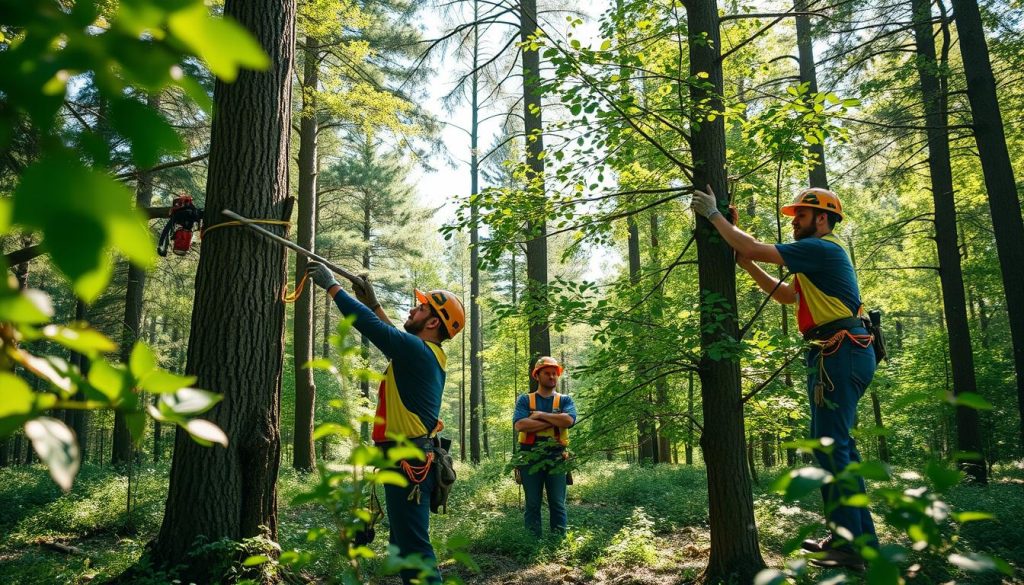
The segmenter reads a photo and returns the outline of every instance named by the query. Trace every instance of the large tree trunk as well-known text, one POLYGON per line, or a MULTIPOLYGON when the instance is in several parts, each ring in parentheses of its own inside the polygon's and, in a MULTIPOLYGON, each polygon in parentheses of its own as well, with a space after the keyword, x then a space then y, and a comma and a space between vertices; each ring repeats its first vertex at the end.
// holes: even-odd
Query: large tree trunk
MULTIPOLYGON (((957 233, 957 224, 949 146, 947 101, 938 72, 930 0, 912 0, 915 38, 918 58, 917 63, 927 128, 928 160, 934 204, 935 241, 937 249, 944 313, 947 327, 954 394, 977 393, 970 329, 967 316, 965 295, 957 233)), ((978 412, 973 408, 958 407, 956 411, 956 432, 959 451, 976 453, 979 458, 960 461, 963 468, 976 482, 987 483, 986 468, 983 458, 978 412)))
MULTIPOLYGON (((816 73, 816 65, 813 52, 813 37, 811 31, 810 17, 806 13, 808 9, 808 0, 795 0, 794 7, 796 13, 795 20, 799 60, 800 82, 808 84, 808 95, 818 93, 818 87, 816 73)), ((809 149, 816 159, 809 170, 809 181, 811 187, 828 189, 824 147, 822 142, 809 145, 809 149)), ((814 107, 813 100, 809 99, 807 105, 810 109, 814 107)))
POLYGON ((977 0, 952 0, 957 27, 960 48, 967 80, 967 91, 974 123, 974 132, 985 180, 1004 288, 1012 342, 1016 377, 1019 414, 1019 446, 1024 449, 1024 244, 1024 222, 1021 215, 1021 206, 1006 142, 996 88, 977 0))
POLYGON ((692 371, 688 374, 687 411, 687 437, 685 447, 685 465, 693 465, 693 457, 694 435, 695 426, 694 421, 694 375, 692 371))
MULTIPOLYGON (((299 245, 314 252, 318 166, 318 125, 316 95, 319 67, 318 40, 307 36, 304 51, 304 68, 302 82, 302 111, 299 123, 298 171, 299 175, 297 231, 299 245)), ((313 307, 315 287, 300 295, 294 306, 293 342, 295 386, 295 413, 293 439, 293 468, 302 471, 312 471, 315 466, 315 451, 313 443, 314 411, 316 390, 312 370, 302 366, 313 359, 313 307)), ((306 271, 307 259, 299 254, 296 259, 296 282, 300 281, 306 271)))
MULTIPOLYGON (((372 210, 370 198, 372 194, 364 193, 363 198, 363 217, 362 230, 363 248, 362 268, 368 275, 371 265, 372 210)), ((370 403, 370 379, 363 379, 360 383, 361 394, 365 405, 370 403)), ((370 352, 370 339, 366 336, 361 334, 361 357, 368 363, 370 352)), ((360 434, 363 442, 368 442, 370 438, 370 428, 367 420, 360 423, 360 434)), ((366 153, 372 152, 368 140, 366 153)))
MULTIPOLYGON (((261 535, 277 540, 276 480, 280 461, 279 403, 284 351, 284 306, 281 300, 287 264, 284 248, 246 229, 230 228, 216 231, 204 240, 199 261, 186 371, 198 377, 197 386, 223 393, 225 399, 207 415, 229 438, 229 447, 201 447, 179 428, 177 433, 166 508, 161 528, 152 548, 153 561, 159 566, 185 565, 185 576, 198 575, 198 580, 212 581, 217 577, 203 577, 207 559, 185 555, 200 536, 212 541, 224 538, 238 540, 261 535)), ((290 0, 226 1, 224 12, 252 31, 272 61, 267 72, 241 71, 235 84, 216 83, 207 188, 207 214, 210 223, 225 221, 217 212, 227 207, 248 217, 281 219, 286 213, 291 76, 294 47, 295 5, 290 0)))
MULTIPOLYGON (((701 310, 701 342, 704 353, 700 369, 704 428, 714 433, 702 432, 701 445, 707 467, 711 545, 708 565, 702 577, 706 583, 733 580, 748 582, 764 567, 758 544, 750 477, 744 458, 744 426, 739 365, 735 358, 713 360, 707 354, 707 347, 739 338, 736 308, 736 284, 732 249, 716 235, 707 220, 698 217, 696 232, 699 286, 703 296, 712 295, 724 300, 725 306, 717 305, 715 312, 724 311, 727 318, 718 323, 709 311, 701 310)), ((688 28, 691 38, 705 38, 706 42, 690 43, 690 74, 696 78, 707 74, 706 84, 692 84, 690 88, 691 103, 705 104, 714 112, 722 112, 723 75, 720 59, 720 38, 717 1, 686 0, 688 28)), ((721 115, 708 122, 702 112, 699 126, 695 125, 690 140, 694 165, 694 186, 702 188, 709 183, 720 198, 727 198, 724 119, 721 115)))
MULTIPOLYGON (((532 218, 528 223, 528 232, 526 246, 527 282, 526 291, 529 319, 529 362, 531 368, 539 357, 552 355, 547 315, 547 292, 548 272, 546 222, 543 218, 532 218)), ((539 50, 522 50, 522 61, 524 97, 524 131, 526 139, 530 197, 541 199, 545 197, 544 162, 542 155, 544 148, 541 98, 540 55, 539 50)), ((536 0, 523 0, 520 4, 520 38, 526 44, 538 28, 536 0)), ((531 380, 530 385, 531 390, 536 388, 536 381, 531 380)))

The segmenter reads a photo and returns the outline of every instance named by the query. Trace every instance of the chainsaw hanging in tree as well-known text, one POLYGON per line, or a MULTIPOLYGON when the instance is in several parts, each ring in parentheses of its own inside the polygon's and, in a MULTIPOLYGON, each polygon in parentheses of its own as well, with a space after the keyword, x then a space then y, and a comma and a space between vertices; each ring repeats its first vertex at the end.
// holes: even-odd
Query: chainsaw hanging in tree
POLYGON ((188 253, 191 247, 193 232, 202 229, 203 219, 203 210, 196 207, 193 202, 193 197, 183 195, 173 199, 168 221, 161 233, 158 243, 157 252, 161 257, 165 257, 169 247, 173 245, 172 250, 174 254, 182 256, 188 253))

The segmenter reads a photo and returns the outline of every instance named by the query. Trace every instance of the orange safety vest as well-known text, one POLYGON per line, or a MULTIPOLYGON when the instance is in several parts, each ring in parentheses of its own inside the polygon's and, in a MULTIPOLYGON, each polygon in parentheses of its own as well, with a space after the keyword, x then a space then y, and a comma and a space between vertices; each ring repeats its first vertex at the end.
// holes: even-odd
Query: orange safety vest
MULTIPOLYGON (((568 446, 568 429, 564 429, 557 427, 552 427, 550 435, 563 446, 568 446)), ((518 442, 522 445, 531 445, 535 444, 538 432, 524 432, 520 431, 518 435, 518 442)), ((529 401, 529 410, 531 414, 537 410, 536 401, 536 392, 528 393, 529 401)), ((555 392, 553 396, 553 401, 552 410, 554 414, 559 411, 561 394, 555 392)), ((548 429, 540 432, 544 435, 549 435, 548 429)))

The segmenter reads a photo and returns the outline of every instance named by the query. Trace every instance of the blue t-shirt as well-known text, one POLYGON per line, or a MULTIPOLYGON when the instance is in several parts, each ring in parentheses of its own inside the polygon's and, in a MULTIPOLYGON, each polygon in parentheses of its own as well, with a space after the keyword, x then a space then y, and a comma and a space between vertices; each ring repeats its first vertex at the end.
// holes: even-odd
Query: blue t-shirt
MULTIPOLYGON (((420 419, 427 435, 433 431, 438 422, 446 376, 444 365, 426 342, 417 336, 383 322, 375 313, 342 290, 333 298, 342 314, 357 316, 352 326, 361 333, 390 360, 397 392, 405 408, 420 419)), ((386 431, 380 425, 375 425, 374 440, 379 442, 385 439, 381 434, 386 431)), ((417 436, 405 431, 406 436, 417 436)), ((391 421, 391 428, 398 421, 391 421)), ((383 414, 378 407, 378 415, 383 414)))
MULTIPOLYGON (((530 414, 529 403, 529 394, 523 394, 518 397, 516 403, 513 418, 513 424, 524 418, 528 418, 530 414)), ((573 420, 574 425, 578 414, 574 402, 570 396, 562 394, 560 399, 559 412, 569 414, 573 420)), ((553 413, 554 394, 546 398, 537 393, 536 398, 536 409, 542 412, 553 413)))
POLYGON ((795 287, 798 298, 797 318, 800 331, 805 332, 820 325, 859 314, 861 307, 858 282, 850 257, 840 241, 831 233, 820 238, 812 237, 785 244, 775 244, 787 268, 796 275, 795 287))

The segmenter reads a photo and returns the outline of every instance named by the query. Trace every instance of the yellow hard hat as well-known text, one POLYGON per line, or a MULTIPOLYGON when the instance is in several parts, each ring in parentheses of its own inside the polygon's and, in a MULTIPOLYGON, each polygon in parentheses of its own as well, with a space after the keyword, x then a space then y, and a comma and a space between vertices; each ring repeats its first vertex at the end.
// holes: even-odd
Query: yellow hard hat
POLYGON ((557 375, 561 376, 564 370, 563 368, 555 358, 548 356, 544 356, 539 358, 535 364, 531 373, 531 378, 537 379, 537 375, 540 370, 547 367, 554 367, 557 371, 557 375))
POLYGON ((807 188, 798 193, 791 204, 783 206, 780 211, 783 215, 790 216, 795 216, 797 208, 804 207, 820 209, 834 213, 839 216, 839 222, 843 217, 842 204, 838 196, 833 192, 829 190, 821 188, 807 188))
POLYGON ((433 308, 440 317, 448 333, 449 338, 453 337, 464 328, 466 320, 463 304, 456 295, 449 291, 438 289, 424 293, 417 289, 413 289, 418 303, 427 304, 433 308))

